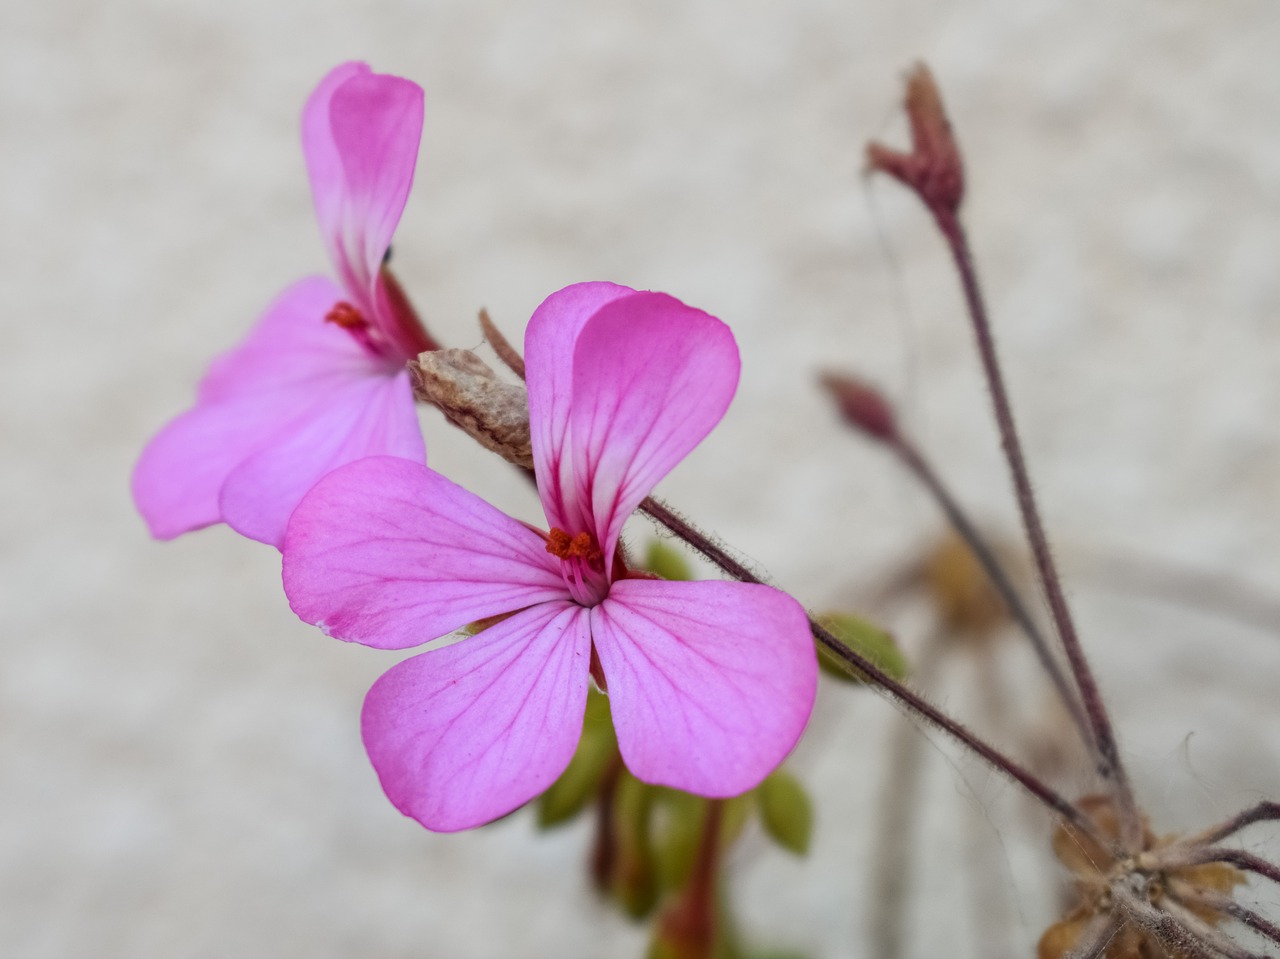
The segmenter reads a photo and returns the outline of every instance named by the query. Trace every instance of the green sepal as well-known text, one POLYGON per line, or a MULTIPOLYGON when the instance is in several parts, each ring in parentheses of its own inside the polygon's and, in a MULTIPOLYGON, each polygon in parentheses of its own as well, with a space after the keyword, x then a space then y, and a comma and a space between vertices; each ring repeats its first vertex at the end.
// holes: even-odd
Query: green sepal
POLYGON ((545 829, 567 822, 581 812, 597 793, 602 778, 611 763, 617 760, 618 749, 612 723, 608 697, 594 689, 589 689, 582 734, 576 751, 569 765, 561 775, 537 800, 537 822, 539 827, 545 829))
POLYGON ((780 769, 769 776, 757 789, 755 794, 759 807, 763 827, 769 836, 780 846, 800 856, 806 855, 810 845, 813 826, 813 807, 807 792, 797 779, 785 771, 780 769))
POLYGON ((645 556, 644 568, 666 580, 679 581, 693 580, 693 572, 684 554, 677 548, 662 540, 653 540, 648 545, 645 556))
MULTIPOLYGON (((909 664, 891 634, 865 619, 849 613, 833 613, 822 616, 819 621, 842 643, 896 680, 905 679, 909 672, 909 664)), ((821 644, 817 644, 819 664, 825 672, 846 682, 865 683, 865 675, 845 663, 821 644)))

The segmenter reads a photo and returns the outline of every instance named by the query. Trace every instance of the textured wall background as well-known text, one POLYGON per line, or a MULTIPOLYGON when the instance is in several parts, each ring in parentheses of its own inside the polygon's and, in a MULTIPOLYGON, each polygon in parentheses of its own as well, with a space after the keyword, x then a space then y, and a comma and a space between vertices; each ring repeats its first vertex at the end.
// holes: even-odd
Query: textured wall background
MULTIPOLYGON (((676 2, 192 2, 52 0, 0 7, 0 290, 6 310, 0 365, 0 600, 5 614, 0 682, 0 953, 16 957, 638 956, 642 934, 590 899, 581 873, 586 831, 537 836, 527 815, 464 836, 430 836, 385 803, 358 743, 358 703, 389 658, 329 641, 292 619, 278 587, 278 556, 219 528, 163 546, 149 542, 128 501, 127 474, 145 438, 190 401, 196 378, 287 282, 323 266, 298 147, 297 115, 310 88, 334 62, 357 56, 427 88, 427 123, 417 185, 395 246, 400 274, 444 341, 473 346, 479 305, 514 334, 547 292, 586 278, 664 289, 729 321, 743 346, 744 384, 725 424, 662 490, 815 607, 852 601, 937 533, 936 512, 879 453, 841 431, 811 383, 813 369, 840 363, 876 378, 902 403, 922 441, 980 514, 1011 531, 1013 515, 952 275, 922 212, 897 188, 859 179, 863 142, 906 135, 897 109, 903 69, 923 57, 941 81, 970 164, 969 220, 1048 519, 1076 573, 1072 591, 1142 791, 1162 830, 1199 824, 1280 789, 1277 634, 1098 588, 1098 556, 1135 550, 1238 575, 1273 593, 1280 574, 1280 268, 1280 13, 1268 0, 1140 0, 676 2)), ((867 861, 893 708, 878 697, 828 691, 795 763, 820 802, 818 850, 802 865, 747 840, 735 891, 758 938, 828 957, 865 955, 867 861)), ((1051 914, 1045 820, 945 744, 930 769, 928 914, 913 934, 914 955, 1025 955, 1051 914), (975 886, 1010 902, 1007 916, 973 913, 975 886)), ((434 466, 531 517, 537 504, 506 471, 424 414, 434 466)), ((957 670, 940 693, 951 708, 981 718, 974 671, 957 670)), ((1014 667, 1015 698, 1038 709, 1038 690, 1014 667)), ((926 629, 918 608, 897 622, 909 645, 926 629)), ((1275 917, 1280 895, 1259 888, 1263 909, 1275 917)))

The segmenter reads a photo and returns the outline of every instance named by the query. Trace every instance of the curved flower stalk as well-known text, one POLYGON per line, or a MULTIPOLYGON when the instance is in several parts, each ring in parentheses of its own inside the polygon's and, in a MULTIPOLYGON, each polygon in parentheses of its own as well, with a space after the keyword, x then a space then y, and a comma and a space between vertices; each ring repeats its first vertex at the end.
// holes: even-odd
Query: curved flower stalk
POLYGON ((423 119, 423 90, 406 79, 374 73, 363 63, 346 63, 329 72, 312 94, 303 113, 302 137, 315 208, 338 283, 317 275, 297 282, 279 295, 241 345, 214 361, 198 389, 195 406, 169 423, 145 448, 131 479, 135 502, 155 538, 166 539, 222 521, 250 538, 278 546, 297 500, 325 473, 347 462, 380 453, 424 462, 425 451, 405 363, 419 352, 435 348, 383 264, 412 183, 423 119))
POLYGON ((301 501, 290 523, 283 550, 285 590, 297 615, 340 638, 387 650, 417 646, 481 619, 493 623, 474 637, 406 659, 379 679, 367 695, 362 718, 364 742, 387 795, 400 810, 433 830, 472 828, 509 812, 551 786, 572 758, 581 731, 590 675, 608 692, 622 758, 638 779, 713 797, 733 796, 757 785, 797 743, 812 709, 818 668, 805 613, 793 599, 767 586, 725 582, 667 582, 627 570, 617 543, 624 522, 651 490, 721 419, 736 388, 740 359, 726 325, 661 293, 640 293, 604 282, 572 286, 547 298, 530 320, 525 342, 531 435, 538 488, 550 532, 535 531, 419 464, 383 456, 352 463, 323 478, 301 501))

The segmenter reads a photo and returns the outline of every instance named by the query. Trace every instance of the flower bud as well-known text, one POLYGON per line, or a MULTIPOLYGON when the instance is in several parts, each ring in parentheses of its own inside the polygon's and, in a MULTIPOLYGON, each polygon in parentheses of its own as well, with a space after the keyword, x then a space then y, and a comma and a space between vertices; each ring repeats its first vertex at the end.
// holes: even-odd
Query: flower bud
POLYGON ((871 438, 886 442, 894 440, 897 435, 897 425, 892 407, 877 390, 853 376, 841 373, 828 373, 821 376, 821 382, 835 400, 842 418, 850 425, 868 434, 871 438))

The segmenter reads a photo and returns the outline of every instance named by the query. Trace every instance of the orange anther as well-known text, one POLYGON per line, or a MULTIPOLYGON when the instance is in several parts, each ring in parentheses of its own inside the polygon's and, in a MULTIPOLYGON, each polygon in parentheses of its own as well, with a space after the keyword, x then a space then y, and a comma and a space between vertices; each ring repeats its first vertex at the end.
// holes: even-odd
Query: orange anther
POLYGON ((585 560, 589 566, 597 566, 601 561, 603 555, 592 533, 584 531, 572 536, 560 529, 552 527, 548 535, 547 552, 563 560, 576 559, 585 560))
POLYGON ((333 323, 341 328, 351 330, 365 328, 369 326, 368 322, 354 305, 344 301, 339 301, 324 317, 325 322, 333 323))

